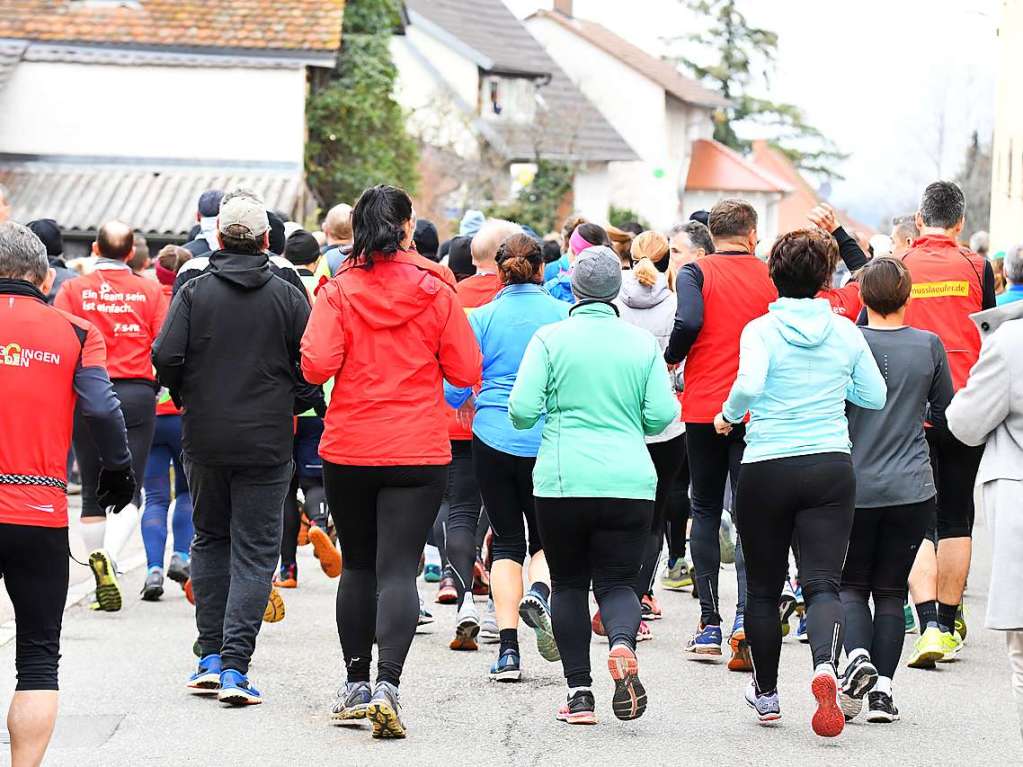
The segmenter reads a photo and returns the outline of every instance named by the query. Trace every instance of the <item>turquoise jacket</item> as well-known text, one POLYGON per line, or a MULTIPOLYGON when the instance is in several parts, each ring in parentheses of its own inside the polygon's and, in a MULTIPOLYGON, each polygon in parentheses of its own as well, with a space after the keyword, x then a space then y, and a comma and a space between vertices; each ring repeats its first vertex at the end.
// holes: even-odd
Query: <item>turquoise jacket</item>
POLYGON ((721 412, 726 420, 736 424, 750 411, 743 463, 829 452, 851 453, 845 406, 847 401, 863 408, 878 410, 885 406, 887 387, 862 333, 853 322, 834 314, 827 299, 780 299, 771 304, 767 314, 748 323, 741 334, 739 372, 721 412))
POLYGON ((591 497, 654 500, 657 477, 643 437, 657 435, 679 418, 679 407, 658 342, 651 333, 618 319, 616 308, 606 303, 586 303, 574 306, 568 319, 539 328, 529 343, 508 402, 509 415, 516 429, 530 429, 546 414, 540 449, 533 475, 534 492, 537 497, 591 497))

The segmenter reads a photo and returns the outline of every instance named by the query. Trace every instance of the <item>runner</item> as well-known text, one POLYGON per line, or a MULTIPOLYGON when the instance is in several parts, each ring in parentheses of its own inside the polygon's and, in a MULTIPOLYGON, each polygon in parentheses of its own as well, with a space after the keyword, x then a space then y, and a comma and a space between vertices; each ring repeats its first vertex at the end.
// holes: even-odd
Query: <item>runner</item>
POLYGON ((546 290, 554 297, 571 304, 576 300, 571 289, 571 277, 574 261, 584 249, 594 246, 603 246, 610 247, 610 241, 606 231, 598 225, 584 221, 574 229, 568 239, 567 255, 569 263, 568 269, 562 269, 556 276, 545 283, 546 290))
POLYGON ((755 671, 744 698, 762 723, 781 718, 777 681, 782 632, 777 610, 788 567, 788 551, 795 532, 800 552, 801 575, 814 668, 811 690, 818 705, 812 721, 813 732, 826 737, 839 735, 845 723, 839 706, 836 666, 842 639, 843 615, 839 595, 841 570, 853 520, 855 484, 845 412, 846 400, 865 408, 880 409, 885 403, 885 384, 861 332, 852 323, 836 320, 827 300, 814 298, 830 279, 838 260, 837 244, 830 235, 814 227, 782 235, 771 249, 768 265, 780 298, 770 305, 769 314, 749 323, 742 332, 739 367, 735 383, 715 420, 716 431, 725 436, 749 416, 746 449, 736 495, 737 526, 744 542, 748 583, 746 630, 755 671))
POLYGON ((945 430, 945 410, 952 398, 952 383, 944 349, 937 335, 905 326, 904 319, 913 283, 902 261, 877 257, 864 267, 859 277, 869 325, 861 330, 887 382, 886 406, 879 412, 851 405, 848 410, 853 463, 856 475, 856 510, 842 578, 841 598, 846 620, 845 648, 847 657, 840 701, 848 721, 862 710, 863 698, 869 692, 868 722, 893 722, 900 717, 893 700, 892 681, 901 654, 905 636, 903 611, 909 573, 934 511, 936 492, 924 430, 925 414, 934 429, 945 430), (867 602, 873 601, 873 618, 867 602))
MULTIPOLYGON (((127 427, 135 477, 143 477, 155 429, 156 387, 150 356, 152 345, 164 322, 168 300, 159 283, 134 275, 127 263, 134 254, 134 234, 128 225, 114 220, 100 227, 92 249, 97 259, 92 273, 64 282, 53 305, 93 324, 104 338, 107 350, 107 368, 119 400, 127 427)), ((83 419, 78 418, 75 425, 74 448, 82 479, 82 536, 89 553, 89 561, 96 583, 96 602, 99 610, 116 611, 122 608, 123 597, 114 564, 127 540, 138 531, 141 494, 137 491, 132 503, 107 526, 106 511, 97 501, 96 494, 100 463, 96 445, 83 419)))
MULTIPOLYGON (((670 288, 667 276, 661 273, 658 267, 669 263, 669 244, 667 238, 657 232, 644 232, 633 241, 631 256, 635 265, 623 274, 621 291, 614 303, 624 321, 652 332, 664 352, 670 336, 677 307, 676 297, 670 288)), ((656 470, 657 480, 654 514, 643 562, 635 587, 642 604, 643 617, 637 638, 641 641, 652 636, 646 621, 661 619, 661 609, 653 594, 653 586, 665 534, 669 496, 676 482, 684 483, 688 490, 688 469, 685 450, 685 424, 679 419, 658 435, 646 438, 647 448, 656 470)), ((604 634, 599 619, 594 617, 595 633, 604 634)))
MULTIPOLYGON (((163 595, 165 554, 168 531, 168 514, 171 503, 171 473, 174 482, 173 548, 167 577, 181 585, 189 601, 193 600, 190 582, 190 547, 193 535, 192 502, 181 457, 181 412, 165 388, 160 388, 156 409, 156 423, 144 479, 144 508, 141 524, 142 537, 146 553, 148 573, 142 589, 142 600, 155 602, 163 595)), ((158 255, 155 268, 158 281, 168 299, 178 269, 193 256, 183 247, 168 245, 158 255)))
POLYGON ((116 513, 133 499, 135 487, 123 415, 105 368, 104 342, 100 332, 88 322, 48 306, 45 299, 56 274, 48 265, 45 245, 28 229, 12 222, 0 223, 0 323, 6 344, 0 351, 0 385, 5 401, 0 413, 0 468, 0 571, 14 610, 17 683, 7 715, 12 765, 39 765, 43 760, 58 713, 58 671, 62 618, 67 595, 69 571, 66 471, 75 405, 90 431, 99 468, 94 502, 116 513))
MULTIPOLYGON (((990 263, 956 242, 965 224, 965 201, 962 191, 953 182, 934 182, 925 189, 915 221, 921 234, 902 258, 913 280, 913 298, 906 311, 906 324, 938 335, 945 346, 955 391, 964 386, 981 347, 979 331, 968 315, 995 306, 994 277, 990 263)), ((930 667, 930 658, 940 652, 944 659, 955 659, 966 637, 966 624, 959 610, 971 561, 974 512, 974 483, 984 447, 965 445, 952 435, 927 430, 930 452, 937 490, 937 510, 910 577, 910 591, 917 609, 921 634, 908 663, 912 667, 930 667)))
POLYGON ((623 284, 620 258, 608 247, 596 247, 584 250, 573 265, 572 290, 578 301, 567 320, 539 329, 528 346, 508 403, 509 414, 516 429, 532 429, 547 414, 534 475, 537 516, 553 582, 553 627, 569 691, 566 703, 559 708, 556 718, 570 724, 594 724, 596 720, 590 668, 591 629, 588 602, 591 583, 609 639, 608 669, 616 685, 611 708, 619 720, 640 718, 647 707, 646 691, 639 679, 635 645, 642 611, 634 586, 650 536, 657 476, 642 437, 658 435, 679 418, 679 408, 656 340, 646 331, 620 321, 614 302, 623 284))
MULTIPOLYGON (((672 367, 685 360, 685 384, 682 402, 682 416, 686 426, 687 452, 692 480, 692 500, 691 553, 695 569, 701 612, 699 627, 685 649, 690 660, 718 660, 721 656, 722 632, 718 585, 721 556, 719 538, 726 481, 730 480, 734 498, 744 446, 745 429, 741 423, 724 435, 717 433, 712 422, 734 379, 739 363, 739 338, 746 323, 766 313, 777 292, 763 263, 754 254, 758 240, 756 211, 747 201, 729 198, 715 205, 709 219, 716 252, 682 267, 677 275, 678 310, 665 358, 672 367)), ((737 647, 745 638, 743 616, 746 591, 745 572, 741 544, 736 542, 735 563, 739 594, 731 637, 737 647)))
POLYGON ((371 718, 374 738, 405 738, 398 689, 402 668, 416 628, 419 606, 415 580, 421 553, 441 500, 451 455, 442 392, 442 378, 462 387, 480 379, 481 356, 455 292, 452 272, 411 251, 414 222, 411 200, 405 191, 385 185, 366 189, 353 210, 354 248, 335 278, 322 287, 302 344, 302 371, 311 383, 336 380, 320 447, 327 500, 339 534, 345 565, 337 596, 337 624, 348 675, 331 713, 335 722, 371 718), (377 684, 372 690, 369 683, 373 641, 378 645, 377 684))
MULTIPOLYGON (((489 673, 495 681, 519 681, 521 664, 517 632, 519 617, 535 631, 539 651, 546 660, 555 661, 559 658, 550 625, 550 576, 536 526, 532 476, 543 424, 525 432, 513 428, 508 418, 507 404, 525 349, 539 328, 568 317, 568 305, 549 296, 541 286, 543 264, 541 246, 536 240, 520 232, 511 235, 496 248, 496 262, 503 288, 490 303, 470 313, 470 324, 483 355, 482 385, 476 400, 476 415, 473 421, 472 459, 477 482, 494 533, 492 545, 491 592, 495 603, 500 640, 499 654, 489 673), (528 550, 530 560, 528 571, 529 589, 523 597, 523 566, 528 550)), ((459 610, 453 649, 475 649, 480 620, 471 595, 473 557, 478 511, 458 514, 453 506, 447 522, 447 547, 458 590, 459 610)), ((446 386, 446 399, 452 407, 461 407, 473 390, 446 386)), ((474 238, 474 252, 487 248, 496 229, 487 223, 474 238)))

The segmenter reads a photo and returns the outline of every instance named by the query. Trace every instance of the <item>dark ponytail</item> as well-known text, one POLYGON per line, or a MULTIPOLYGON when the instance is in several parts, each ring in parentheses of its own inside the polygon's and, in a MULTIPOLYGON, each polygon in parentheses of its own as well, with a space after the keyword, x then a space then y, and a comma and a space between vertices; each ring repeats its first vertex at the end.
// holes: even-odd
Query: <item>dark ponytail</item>
POLYGON ((348 260, 354 265, 362 264, 371 268, 374 254, 391 255, 399 251, 405 235, 404 224, 412 218, 412 200, 404 190, 390 185, 380 185, 366 189, 360 196, 352 212, 354 239, 352 253, 348 260))
POLYGON ((544 263, 541 244, 533 238, 525 234, 516 234, 507 238, 498 248, 496 260, 502 281, 505 285, 524 284, 537 282, 537 276, 544 263))

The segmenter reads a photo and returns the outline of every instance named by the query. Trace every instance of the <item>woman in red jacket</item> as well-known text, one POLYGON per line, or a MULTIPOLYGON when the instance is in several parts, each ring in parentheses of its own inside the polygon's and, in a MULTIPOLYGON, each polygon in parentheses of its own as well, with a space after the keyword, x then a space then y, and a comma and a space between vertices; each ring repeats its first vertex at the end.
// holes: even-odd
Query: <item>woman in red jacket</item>
POLYGON ((337 623, 348 675, 331 715, 336 720, 371 718, 374 737, 405 737, 398 697, 400 674, 416 628, 419 606, 415 582, 420 555, 444 492, 451 455, 442 380, 464 387, 477 383, 481 374, 482 356, 456 294, 451 272, 411 251, 415 220, 409 195, 393 186, 376 186, 363 192, 353 211, 354 247, 335 278, 321 288, 302 341, 302 372, 309 383, 321 384, 333 377, 335 384, 320 445, 327 502, 339 534, 345 567, 337 595, 337 623), (371 691, 369 681, 373 640, 378 646, 377 683, 371 691))

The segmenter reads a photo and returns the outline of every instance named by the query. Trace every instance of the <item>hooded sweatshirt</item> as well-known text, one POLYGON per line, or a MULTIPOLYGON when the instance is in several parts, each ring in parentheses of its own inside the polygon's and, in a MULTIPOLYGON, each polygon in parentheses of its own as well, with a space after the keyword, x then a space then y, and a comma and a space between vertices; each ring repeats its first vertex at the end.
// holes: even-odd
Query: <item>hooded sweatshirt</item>
POLYGON ((877 410, 885 406, 887 387, 861 331, 852 323, 835 317, 828 300, 782 298, 770 304, 768 314, 749 322, 741 334, 739 372, 721 412, 728 422, 739 423, 749 410, 744 463, 796 456, 835 452, 849 454, 851 446, 845 407, 846 401, 863 408, 877 410))
POLYGON ((375 255, 372 267, 346 261, 338 275, 320 289, 301 347, 303 375, 316 385, 333 378, 335 383, 320 445, 320 456, 331 463, 358 466, 446 465, 451 462, 447 409, 443 396, 444 378, 457 386, 471 386, 480 379, 482 360, 480 350, 455 292, 450 271, 416 254, 399 252, 391 256, 375 255))
POLYGON ((273 276, 266 254, 250 255, 219 251, 212 256, 209 269, 185 284, 176 295, 161 333, 153 347, 153 360, 160 383, 168 388, 175 402, 183 406, 183 451, 190 460, 210 466, 277 466, 292 460, 293 414, 311 406, 318 390, 306 385, 298 373, 299 346, 309 315, 309 303, 303 291, 273 276))
MULTIPOLYGON (((622 288, 615 303, 623 320, 646 330, 655 336, 663 353, 668 344, 673 327, 677 304, 676 294, 668 287, 666 275, 658 274, 656 283, 652 286, 646 286, 640 283, 633 271, 623 272, 622 288)), ((648 444, 663 442, 676 438, 685 432, 685 423, 679 419, 658 435, 645 439, 648 444)))

